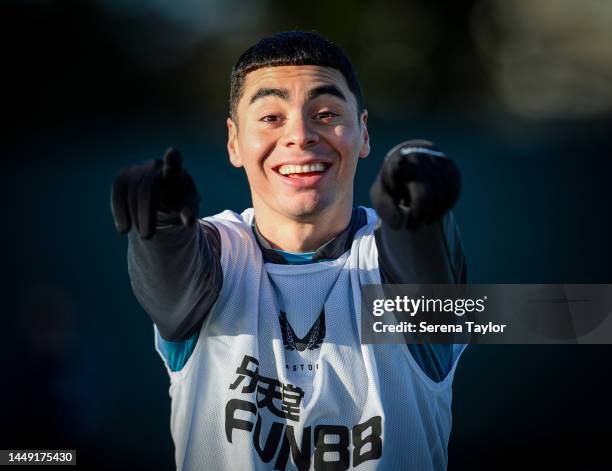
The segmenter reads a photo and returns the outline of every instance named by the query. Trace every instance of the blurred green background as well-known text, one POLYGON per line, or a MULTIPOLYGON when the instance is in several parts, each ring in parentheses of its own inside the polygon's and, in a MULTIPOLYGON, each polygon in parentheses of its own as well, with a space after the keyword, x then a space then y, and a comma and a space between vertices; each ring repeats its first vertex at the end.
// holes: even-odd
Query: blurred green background
MULTIPOLYGON (((2 110, 5 117, 2 135, 3 267, 3 322, 0 448, 76 448, 82 469, 173 469, 173 450, 169 427, 168 378, 154 350, 152 325, 131 294, 126 265, 126 240, 115 233, 109 208, 109 189, 115 175, 126 165, 160 156, 171 145, 181 150, 202 194, 202 216, 226 209, 239 210, 250 205, 245 176, 229 165, 224 145, 230 70, 241 51, 263 36, 287 29, 315 30, 341 44, 358 69, 369 113, 372 155, 360 163, 356 184, 356 203, 369 205, 368 190, 384 154, 393 145, 410 137, 428 138, 455 159, 464 176, 464 190, 455 212, 463 234, 471 281, 482 283, 612 283, 612 226, 609 206, 612 169, 612 3, 594 0, 484 1, 447 2, 415 1, 339 1, 303 4, 271 0, 136 1, 6 0, 1 3, 2 110)), ((471 346, 465 354, 456 373, 449 469, 600 469, 609 465, 607 442, 612 435, 612 407, 607 393, 611 347, 602 346, 471 346)))

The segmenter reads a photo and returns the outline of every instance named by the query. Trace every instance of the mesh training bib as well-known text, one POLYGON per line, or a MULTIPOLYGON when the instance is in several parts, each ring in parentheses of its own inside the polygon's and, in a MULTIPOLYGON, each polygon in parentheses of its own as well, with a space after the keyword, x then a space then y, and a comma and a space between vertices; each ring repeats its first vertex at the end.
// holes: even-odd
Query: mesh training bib
POLYGON ((367 209, 368 223, 356 233, 350 250, 335 260, 303 265, 265 264, 251 228, 254 210, 248 209, 240 215, 229 211, 206 219, 218 228, 221 238, 221 261, 224 279, 221 294, 203 325, 194 351, 181 372, 170 372, 171 426, 177 470, 267 470, 272 469, 325 470, 329 469, 440 470, 447 466, 447 447, 451 426, 451 385, 458 354, 450 374, 439 384, 427 377, 413 359, 406 345, 360 345, 360 285, 367 283, 380 283, 374 229, 377 217, 373 210, 367 209))

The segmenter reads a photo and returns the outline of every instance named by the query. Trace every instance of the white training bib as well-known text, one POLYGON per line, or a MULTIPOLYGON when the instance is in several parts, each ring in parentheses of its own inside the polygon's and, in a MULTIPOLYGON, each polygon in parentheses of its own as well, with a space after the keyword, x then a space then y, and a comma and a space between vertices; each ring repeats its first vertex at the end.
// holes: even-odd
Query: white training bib
POLYGON ((356 233, 350 250, 335 260, 302 265, 285 265, 265 263, 252 230, 253 210, 249 209, 240 215, 229 211, 206 219, 218 228, 221 238, 222 292, 203 325, 194 352, 179 372, 170 372, 171 426, 177 470, 263 470, 276 469, 321 470, 334 469, 435 470, 446 469, 448 440, 451 428, 451 386, 457 358, 449 375, 440 383, 432 382, 414 360, 406 345, 360 345, 361 285, 381 282, 374 233, 377 216, 373 210, 367 209, 368 223, 356 233))

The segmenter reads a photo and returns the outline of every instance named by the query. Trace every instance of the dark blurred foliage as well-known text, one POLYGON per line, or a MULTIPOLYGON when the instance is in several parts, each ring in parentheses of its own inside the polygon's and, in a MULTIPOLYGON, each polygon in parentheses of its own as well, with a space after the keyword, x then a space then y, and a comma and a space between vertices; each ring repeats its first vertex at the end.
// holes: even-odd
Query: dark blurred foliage
MULTIPOLYGON (((191 115, 214 119, 226 112, 229 71, 240 52, 263 35, 286 29, 314 29, 340 43, 353 59, 361 77, 371 113, 384 119, 404 119, 408 116, 473 105, 480 99, 487 84, 473 47, 468 13, 474 2, 451 4, 443 7, 430 2, 333 2, 303 6, 298 3, 276 1, 262 2, 228 2, 248 17, 229 25, 226 30, 208 31, 207 26, 193 25, 164 16, 164 11, 139 9, 139 1, 130 9, 119 2, 63 1, 4 2, 1 33, 8 82, 5 86, 12 125, 19 131, 31 133, 34 126, 45 131, 50 123, 59 128, 65 125, 105 119, 139 119, 144 115, 168 117, 191 115), (255 16, 257 21, 249 22, 248 16, 255 16)), ((214 7, 219 2, 207 1, 199 4, 214 7)), ((204 6, 195 13, 207 14, 204 6)))
MULTIPOLYGON (((285 29, 314 29, 340 43, 353 60, 360 75, 370 116, 373 155, 360 163, 356 184, 356 202, 368 205, 368 188, 388 147, 411 136, 429 138, 454 157, 464 176, 464 191, 455 212, 461 228, 472 282, 612 282, 612 262, 609 179, 612 174, 610 93, 603 84, 611 82, 610 7, 604 2, 530 1, 337 1, 324 3, 221 1, 126 1, 26 0, 1 2, 0 41, 2 54, 3 164, 1 193, 4 221, 2 366, 5 373, 0 396, 0 448, 76 448, 82 469, 172 469, 173 451, 169 428, 168 378, 153 348, 152 325, 131 293, 125 260, 126 241, 114 233, 108 202, 111 181, 122 166, 160 156, 169 144, 180 148, 203 196, 202 215, 249 206, 249 193, 243 173, 229 166, 224 145, 230 68, 239 54, 260 37, 285 29)), ((455 378, 454 427, 449 450, 451 469, 601 469, 609 462, 605 440, 611 436, 612 408, 607 397, 609 346, 471 346, 463 357, 455 378)))

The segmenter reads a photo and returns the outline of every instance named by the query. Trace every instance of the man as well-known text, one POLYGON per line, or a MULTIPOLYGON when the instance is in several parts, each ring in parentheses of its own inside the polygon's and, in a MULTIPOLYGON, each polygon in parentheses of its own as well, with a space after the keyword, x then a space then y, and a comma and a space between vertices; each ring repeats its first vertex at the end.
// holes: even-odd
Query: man
POLYGON ((242 54, 232 71, 227 146, 231 163, 246 170, 254 206, 240 214, 229 211, 194 222, 199 198, 193 180, 182 167, 180 154, 172 149, 161 159, 125 170, 113 186, 112 207, 118 232, 129 232, 128 266, 135 294, 154 322, 157 348, 170 372, 171 426, 177 469, 445 469, 451 421, 451 381, 462 346, 424 345, 362 345, 360 341, 360 286, 369 283, 465 283, 465 262, 450 209, 459 195, 460 177, 453 163, 428 141, 408 141, 390 150, 370 194, 376 211, 353 206, 353 182, 358 160, 370 154, 367 118, 357 77, 348 59, 336 45, 313 33, 285 32, 262 40, 242 54))

